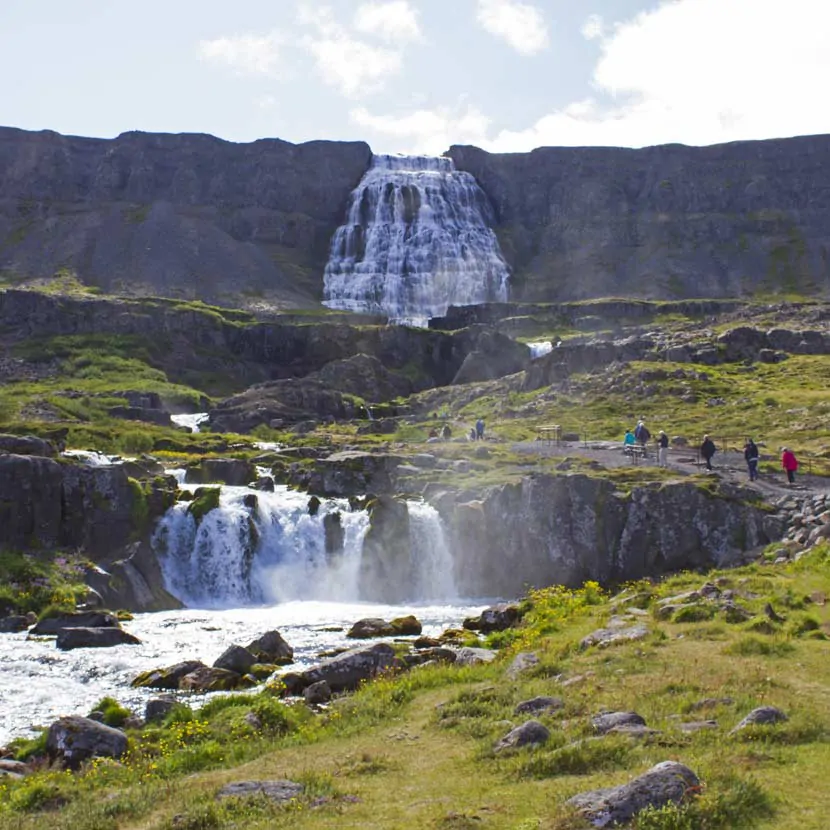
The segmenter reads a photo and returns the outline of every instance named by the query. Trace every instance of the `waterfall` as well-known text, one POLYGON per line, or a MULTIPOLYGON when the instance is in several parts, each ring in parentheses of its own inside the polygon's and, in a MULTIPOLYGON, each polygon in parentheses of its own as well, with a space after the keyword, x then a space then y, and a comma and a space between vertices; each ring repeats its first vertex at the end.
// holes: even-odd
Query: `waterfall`
MULTIPOLYGON (((369 514, 364 510, 351 510, 346 499, 322 500, 312 516, 309 495, 278 486, 273 493, 255 492, 247 488, 221 486, 219 506, 204 515, 198 525, 188 509, 189 502, 179 502, 168 510, 154 534, 153 545, 163 571, 166 588, 189 607, 221 608, 280 603, 295 600, 357 601, 362 599, 361 580, 368 577, 361 569, 364 537, 369 526, 369 514)), ((408 501, 412 571, 411 600, 455 599, 452 556, 446 544, 439 516, 432 506, 408 501)))
POLYGON ((454 576, 454 561, 445 537, 443 525, 437 510, 429 504, 411 501, 408 505, 410 524, 410 540, 411 554, 416 563, 414 593, 417 597, 446 600, 458 598, 454 576))
POLYGON ((553 344, 549 341, 536 341, 534 342, 529 342, 526 344, 529 348, 531 352, 531 359, 536 359, 550 353, 553 349, 553 344))
POLYGON ((491 226, 495 220, 491 204, 471 174, 455 170, 452 158, 378 155, 350 198, 346 223, 334 233, 324 277, 324 304, 331 308, 389 315, 391 320, 424 326, 430 317, 444 315, 449 305, 464 305, 507 300, 509 271, 491 226))

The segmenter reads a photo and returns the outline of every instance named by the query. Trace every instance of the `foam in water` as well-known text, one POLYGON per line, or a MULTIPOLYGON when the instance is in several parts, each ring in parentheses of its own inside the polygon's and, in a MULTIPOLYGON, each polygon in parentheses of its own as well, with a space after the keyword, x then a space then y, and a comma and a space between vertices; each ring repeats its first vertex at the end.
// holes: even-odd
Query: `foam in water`
MULTIPOLYGON (((344 499, 323 500, 314 516, 309 513, 309 496, 277 486, 274 493, 256 492, 257 508, 244 505, 253 492, 248 488, 221 487, 220 506, 206 514, 197 526, 184 501, 173 506, 162 519, 153 539, 168 590, 189 607, 224 608, 299 600, 358 601, 364 596, 383 597, 386 586, 377 583, 381 577, 362 568, 363 541, 370 522, 367 511, 351 510, 344 499), (342 547, 327 549, 326 525, 337 525, 335 536, 342 534, 342 547)), ((453 575, 453 559, 445 540, 440 519, 434 507, 418 502, 408 502, 413 582, 406 593, 411 601, 450 600, 457 597, 453 575)))
POLYGON ((472 175, 456 170, 451 158, 378 155, 351 196, 346 223, 334 233, 324 277, 324 304, 336 309, 385 314, 395 321, 424 326, 430 317, 445 315, 448 306, 507 300, 509 272, 491 226, 494 220, 492 208, 472 175))

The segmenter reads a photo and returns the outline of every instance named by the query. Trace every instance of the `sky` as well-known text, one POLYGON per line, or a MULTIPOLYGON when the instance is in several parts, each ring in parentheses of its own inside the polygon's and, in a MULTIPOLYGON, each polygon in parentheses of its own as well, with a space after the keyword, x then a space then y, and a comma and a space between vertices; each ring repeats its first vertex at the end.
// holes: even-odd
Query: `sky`
POLYGON ((113 137, 125 131, 204 132, 238 143, 273 136, 294 142, 319 139, 368 141, 375 152, 442 153, 453 144, 473 144, 494 152, 525 152, 539 146, 605 145, 638 147, 671 142, 701 144, 830 132, 830 3, 825 0, 330 0, 145 0, 0 0, 0 124, 34 130, 49 129, 68 134, 113 137))

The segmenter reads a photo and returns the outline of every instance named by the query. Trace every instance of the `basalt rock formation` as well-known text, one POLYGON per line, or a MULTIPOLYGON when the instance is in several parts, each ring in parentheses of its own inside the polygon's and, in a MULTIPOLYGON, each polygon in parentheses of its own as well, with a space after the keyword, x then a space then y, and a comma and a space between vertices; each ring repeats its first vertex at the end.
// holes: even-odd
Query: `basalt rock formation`
POLYGON ((218 302, 261 299, 277 304, 308 305, 320 296, 330 237, 343 218, 349 195, 369 165, 372 152, 366 143, 316 141, 298 145, 271 138, 239 145, 206 135, 127 132, 111 140, 0 128, 0 272, 13 279, 50 276, 60 269, 71 269, 85 282, 112 292, 194 298, 218 302))
POLYGON ((540 148, 525 154, 490 154, 475 147, 455 146, 448 151, 458 169, 474 175, 494 206, 502 252, 513 270, 511 298, 531 301, 576 299, 606 296, 651 297, 731 297, 748 291, 779 289, 810 291, 830 289, 830 135, 743 142, 703 147, 668 145, 637 149, 609 148, 540 148))
POLYGON ((456 586, 462 595, 487 596, 499 591, 504 595, 520 595, 527 585, 542 586, 552 584, 579 585, 587 579, 607 584, 686 569, 728 566, 739 562, 743 553, 780 535, 780 528, 768 521, 766 512, 755 501, 757 494, 721 483, 716 491, 683 481, 640 486, 624 493, 612 481, 578 474, 526 476, 517 483, 490 488, 478 494, 449 493, 433 499, 447 528, 449 546, 455 553, 456 586))

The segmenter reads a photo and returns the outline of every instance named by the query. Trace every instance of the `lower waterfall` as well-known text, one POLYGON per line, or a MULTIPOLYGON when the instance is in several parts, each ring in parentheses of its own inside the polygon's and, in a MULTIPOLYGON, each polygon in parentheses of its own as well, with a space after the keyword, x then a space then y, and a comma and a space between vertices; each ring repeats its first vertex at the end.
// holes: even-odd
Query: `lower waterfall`
MULTIPOLYGON (((219 506, 205 514, 198 524, 190 513, 188 502, 179 502, 168 510, 154 534, 153 546, 161 565, 167 590, 190 607, 223 608, 280 603, 298 600, 359 601, 366 596, 383 597, 386 587, 381 579, 395 579, 395 575, 381 577, 361 568, 364 538, 371 520, 367 510, 351 510, 347 499, 323 499, 316 510, 310 509, 309 495, 278 486, 273 493, 256 492, 247 488, 221 486, 219 506)), ((411 602, 456 599, 452 558, 437 511, 428 504, 408 501, 409 526, 410 572, 414 578, 405 590, 411 602)))

